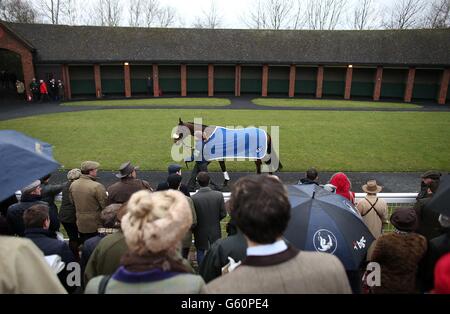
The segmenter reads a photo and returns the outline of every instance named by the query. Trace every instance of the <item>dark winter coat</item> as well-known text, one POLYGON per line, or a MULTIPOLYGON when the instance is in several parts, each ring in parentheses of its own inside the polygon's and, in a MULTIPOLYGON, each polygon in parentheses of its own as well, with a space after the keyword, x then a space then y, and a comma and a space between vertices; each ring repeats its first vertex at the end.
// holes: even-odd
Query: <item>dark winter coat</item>
POLYGON ((149 183, 143 180, 131 178, 124 178, 108 187, 107 192, 108 192, 107 205, 114 204, 122 204, 128 201, 132 194, 138 191, 143 190, 152 190, 149 183))
POLYGON ((54 184, 43 183, 42 185, 41 183, 41 200, 44 202, 48 203, 49 207, 49 210, 54 212, 54 214, 58 215, 58 209, 55 203, 55 198, 58 194, 62 192, 62 191, 65 186, 65 184, 54 185, 54 184))
MULTIPOLYGON (((168 190, 169 188, 169 184, 166 182, 162 182, 158 184, 156 191, 161 191, 168 190)), ((186 196, 190 197, 190 194, 187 186, 183 184, 180 184, 180 186, 179 191, 186 195, 186 196)))
POLYGON ((302 184, 306 185, 311 184, 320 185, 315 181, 311 180, 308 178, 302 178, 298 183, 298 184, 302 184))
POLYGON ((379 263, 381 267, 381 286, 373 288, 373 292, 382 294, 386 293, 390 294, 395 293, 417 293, 418 289, 417 280, 416 280, 419 263, 425 255, 427 248, 427 241, 423 236, 415 233, 394 233, 384 234, 374 242, 374 249, 369 261, 379 263))
POLYGON ((12 205, 18 203, 17 197, 14 194, 0 202, 0 215, 6 217, 7 213, 7 209, 12 205))
POLYGON ((446 229, 445 233, 429 241, 428 250, 425 258, 423 264, 423 269, 421 273, 422 287, 422 292, 429 292, 434 286, 434 268, 439 258, 448 253, 450 253, 450 229, 446 229))
POLYGON ((207 283, 222 275, 222 268, 229 263, 228 257, 233 258, 235 262, 243 261, 246 256, 247 243, 243 234, 239 230, 236 234, 220 240, 216 241, 208 251, 203 260, 199 268, 199 273, 203 278, 206 283, 207 283))
POLYGON ((419 221, 419 227, 416 232, 424 236, 428 241, 436 237, 437 237, 443 233, 443 231, 439 222, 439 213, 427 207, 427 204, 431 201, 431 197, 418 200, 414 206, 415 211, 419 221))
POLYGON ((193 231, 195 240, 195 245, 197 249, 207 250, 215 241, 221 238, 221 234, 220 221, 226 217, 226 213, 223 195, 221 192, 215 191, 208 187, 201 187, 195 195, 192 196, 197 217, 197 224, 193 231))
MULTIPOLYGON (((42 202, 40 196, 31 195, 27 194, 23 194, 19 203, 11 205, 8 209, 7 214, 7 221, 11 228, 13 233, 19 236, 23 237, 24 235, 25 228, 23 220, 23 215, 25 211, 33 205, 40 204, 48 206, 47 202, 42 202)), ((59 230, 60 225, 57 214, 53 211, 49 211, 50 223, 49 231, 54 232, 59 230)))
POLYGON ((60 281, 68 292, 73 292, 77 288, 75 287, 68 286, 67 281, 67 277, 69 273, 67 266, 69 263, 76 262, 75 257, 69 247, 65 242, 55 238, 49 231, 42 228, 29 228, 25 230, 25 237, 29 239, 42 251, 45 256, 52 255, 60 255, 61 259, 65 264, 65 268, 57 274, 60 281))
POLYGON ((46 256, 55 254, 60 256, 63 262, 68 263, 75 262, 75 258, 72 252, 66 243, 54 237, 49 231, 42 228, 27 228, 24 233, 26 238, 30 239, 46 256))
POLYGON ((60 208, 59 213, 59 218, 60 222, 65 223, 76 223, 76 210, 74 204, 71 202, 69 193, 69 189, 72 182, 67 182, 63 188, 62 191, 62 199, 60 208))
POLYGON ((65 184, 54 184, 42 183, 41 186, 41 200, 44 202, 48 203, 48 207, 58 212, 58 208, 55 203, 55 198, 58 194, 62 192, 62 191, 65 186, 65 184))
POLYGON ((98 234, 97 236, 90 238, 84 242, 81 254, 81 261, 80 259, 81 268, 84 270, 90 257, 95 249, 99 243, 107 234, 98 234))

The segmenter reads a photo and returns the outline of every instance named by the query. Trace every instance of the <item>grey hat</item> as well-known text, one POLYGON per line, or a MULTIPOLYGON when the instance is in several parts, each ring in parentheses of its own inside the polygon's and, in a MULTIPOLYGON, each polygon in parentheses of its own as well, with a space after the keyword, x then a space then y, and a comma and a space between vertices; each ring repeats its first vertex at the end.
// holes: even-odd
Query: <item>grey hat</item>
POLYGON ((100 165, 98 162, 92 161, 84 161, 81 165, 81 170, 82 172, 86 172, 91 170, 98 169, 100 165))
POLYGON ((36 180, 27 186, 21 189, 21 193, 24 194, 29 193, 36 189, 36 188, 40 186, 41 183, 40 180, 36 180))
POLYGON ((130 161, 129 161, 122 164, 119 169, 120 173, 116 174, 115 176, 118 178, 124 178, 131 174, 133 171, 139 169, 139 167, 135 166, 132 165, 130 161))

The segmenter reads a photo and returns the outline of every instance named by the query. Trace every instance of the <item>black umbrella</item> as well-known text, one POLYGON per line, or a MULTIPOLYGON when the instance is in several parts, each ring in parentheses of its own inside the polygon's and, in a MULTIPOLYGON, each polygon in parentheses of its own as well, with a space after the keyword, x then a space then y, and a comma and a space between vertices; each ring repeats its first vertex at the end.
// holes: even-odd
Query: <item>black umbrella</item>
POLYGON ((357 270, 366 257, 367 251, 374 239, 371 233, 366 226, 354 205, 342 196, 331 193, 314 184, 298 185, 288 186, 289 198, 292 206, 291 213, 291 219, 284 235, 287 240, 296 247, 302 250, 329 253, 337 256, 343 264, 346 270, 357 270))
POLYGON ((52 157, 52 149, 50 144, 41 141, 27 136, 19 132, 11 130, 1 130, 0 135, 0 202, 12 195, 18 190, 38 179, 52 172, 60 166, 52 157))
POLYGON ((438 189, 426 206, 428 208, 450 217, 450 175, 441 177, 438 189))

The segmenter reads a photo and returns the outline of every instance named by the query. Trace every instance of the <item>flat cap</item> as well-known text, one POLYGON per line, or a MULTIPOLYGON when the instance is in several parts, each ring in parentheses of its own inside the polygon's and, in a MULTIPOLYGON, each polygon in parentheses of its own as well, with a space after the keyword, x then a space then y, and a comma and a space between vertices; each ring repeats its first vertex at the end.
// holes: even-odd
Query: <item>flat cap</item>
POLYGON ((169 164, 168 171, 169 175, 172 174, 173 174, 179 171, 182 167, 180 165, 176 164, 171 164, 170 166, 169 164))
POLYGON ((98 162, 92 161, 84 161, 81 165, 81 171, 83 172, 92 170, 97 169, 99 168, 100 164, 98 162))
POLYGON ((21 189, 21 193, 24 194, 31 192, 37 188, 41 184, 40 180, 37 180, 33 182, 25 187, 21 189))
POLYGON ((422 174, 421 178, 423 179, 427 178, 435 180, 439 180, 441 176, 441 173, 437 171, 429 170, 422 174))

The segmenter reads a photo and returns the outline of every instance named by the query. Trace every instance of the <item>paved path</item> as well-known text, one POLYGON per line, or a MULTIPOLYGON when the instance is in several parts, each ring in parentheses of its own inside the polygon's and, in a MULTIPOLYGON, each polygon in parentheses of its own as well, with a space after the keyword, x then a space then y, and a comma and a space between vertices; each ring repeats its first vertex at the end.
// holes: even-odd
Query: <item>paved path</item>
MULTIPOLYGON (((421 173, 404 172, 400 173, 366 172, 346 172, 352 183, 352 190, 355 192, 362 192, 361 187, 368 180, 373 179, 377 180, 378 184, 384 187, 383 192, 390 193, 411 193, 420 191, 420 177, 421 173)), ((138 171, 138 177, 149 181, 152 186, 156 187, 159 182, 165 181, 167 177, 167 173, 154 171, 138 171)), ((276 173, 285 184, 296 184, 304 175, 303 173, 291 172, 276 173)), ((99 171, 99 181, 106 186, 108 186, 118 180, 114 175, 114 172, 106 171, 99 171)), ((66 179, 66 172, 56 172, 51 178, 51 183, 63 183, 66 179)), ((319 181, 322 185, 327 182, 333 173, 331 172, 323 172, 319 174, 319 181)), ((230 185, 241 177, 253 173, 239 172, 230 173, 231 180, 230 185)), ((211 176, 214 182, 221 185, 223 181, 222 173, 212 171, 211 176)), ((187 183, 190 177, 190 171, 187 170, 182 173, 183 179, 183 183, 187 183)), ((230 190, 224 189, 224 193, 230 190)))
POLYGON ((365 111, 404 112, 450 112, 450 105, 440 106, 433 104, 423 104, 418 108, 399 109, 391 108, 349 108, 305 107, 279 107, 259 106, 252 103, 252 99, 259 96, 230 97, 222 97, 231 100, 231 104, 227 106, 216 107, 214 106, 127 106, 60 106, 57 102, 49 103, 28 103, 11 99, 0 99, 0 120, 6 120, 37 115, 65 112, 70 112, 92 110, 128 109, 152 110, 153 109, 186 109, 190 110, 195 109, 234 110, 302 110, 335 111, 365 111))

